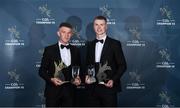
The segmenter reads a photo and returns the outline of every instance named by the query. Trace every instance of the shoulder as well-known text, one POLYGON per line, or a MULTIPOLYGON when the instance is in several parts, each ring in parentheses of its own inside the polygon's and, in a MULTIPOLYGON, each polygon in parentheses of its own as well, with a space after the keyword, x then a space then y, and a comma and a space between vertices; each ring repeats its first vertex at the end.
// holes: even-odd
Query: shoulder
POLYGON ((108 40, 110 44, 114 45, 118 45, 119 46, 120 45, 121 47, 121 42, 118 40, 114 39, 110 37, 107 37, 107 42, 108 40))
POLYGON ((49 51, 56 50, 58 47, 58 43, 54 44, 53 44, 45 47, 44 50, 45 51, 49 51))
POLYGON ((94 46, 95 44, 95 39, 91 41, 87 41, 86 43, 86 47, 88 47, 89 48, 94 46))
POLYGON ((70 49, 74 52, 79 52, 79 48, 76 46, 70 44, 70 49))
POLYGON ((49 49, 51 49, 58 46, 58 43, 54 44, 44 47, 46 48, 49 49))
POLYGON ((95 38, 94 40, 88 41, 87 40, 87 45, 90 45, 95 43, 95 38))
POLYGON ((74 45, 69 44, 71 49, 78 49, 78 47, 74 45))

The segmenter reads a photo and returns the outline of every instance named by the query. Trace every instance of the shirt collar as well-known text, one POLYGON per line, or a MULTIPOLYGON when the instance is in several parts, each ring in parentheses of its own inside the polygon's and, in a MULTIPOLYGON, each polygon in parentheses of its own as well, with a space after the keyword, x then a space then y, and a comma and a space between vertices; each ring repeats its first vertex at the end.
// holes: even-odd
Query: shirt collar
POLYGON ((101 38, 98 38, 96 37, 97 40, 102 40, 103 38, 104 43, 107 37, 107 34, 106 33, 102 35, 101 38))
MULTIPOLYGON (((59 41, 58 42, 59 47, 60 47, 62 43, 59 41)), ((68 43, 67 43, 66 46, 70 44, 68 43)))

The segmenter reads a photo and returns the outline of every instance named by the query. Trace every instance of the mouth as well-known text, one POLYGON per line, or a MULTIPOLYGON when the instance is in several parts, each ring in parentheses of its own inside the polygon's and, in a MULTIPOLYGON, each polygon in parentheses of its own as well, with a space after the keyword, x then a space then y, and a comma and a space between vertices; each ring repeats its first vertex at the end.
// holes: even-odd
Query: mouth
POLYGON ((101 32, 103 30, 97 30, 97 32, 101 32))

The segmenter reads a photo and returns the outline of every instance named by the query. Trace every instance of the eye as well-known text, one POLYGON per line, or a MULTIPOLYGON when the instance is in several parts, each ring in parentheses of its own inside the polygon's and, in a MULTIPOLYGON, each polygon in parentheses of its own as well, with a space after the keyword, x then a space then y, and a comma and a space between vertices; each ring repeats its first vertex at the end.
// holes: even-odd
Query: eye
POLYGON ((95 24, 95 26, 98 26, 98 24, 95 24))

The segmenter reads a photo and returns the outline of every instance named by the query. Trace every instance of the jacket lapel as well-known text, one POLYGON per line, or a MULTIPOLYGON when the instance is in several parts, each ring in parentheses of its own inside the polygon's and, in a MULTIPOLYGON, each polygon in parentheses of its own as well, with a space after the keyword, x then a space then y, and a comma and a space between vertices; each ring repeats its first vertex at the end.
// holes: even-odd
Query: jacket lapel
POLYGON ((74 50, 72 45, 70 45, 70 49, 71 59, 71 66, 74 62, 74 56, 73 58, 74 54, 73 56, 74 52, 73 54, 74 50))
POLYGON ((57 60, 61 60, 61 56, 59 55, 61 55, 58 43, 55 45, 55 58, 56 56, 57 60))
POLYGON ((95 63, 95 48, 96 44, 95 39, 92 44, 92 55, 93 63, 95 63))
POLYGON ((107 35, 102 51, 100 61, 101 63, 105 62, 104 59, 105 61, 105 56, 108 56, 105 54, 109 54, 107 52, 110 45, 109 44, 109 39, 107 35))

